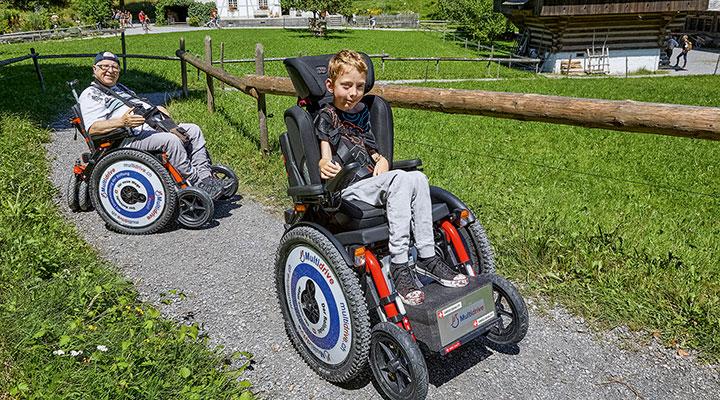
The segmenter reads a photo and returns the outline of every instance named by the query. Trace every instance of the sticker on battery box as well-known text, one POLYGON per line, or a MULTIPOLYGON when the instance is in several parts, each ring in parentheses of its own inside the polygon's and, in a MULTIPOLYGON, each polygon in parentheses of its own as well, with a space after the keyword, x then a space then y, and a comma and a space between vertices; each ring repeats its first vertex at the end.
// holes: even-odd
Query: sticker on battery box
POLYGON ((462 308, 462 301, 460 301, 442 310, 438 311, 437 316, 442 319, 443 318, 448 315, 462 308))

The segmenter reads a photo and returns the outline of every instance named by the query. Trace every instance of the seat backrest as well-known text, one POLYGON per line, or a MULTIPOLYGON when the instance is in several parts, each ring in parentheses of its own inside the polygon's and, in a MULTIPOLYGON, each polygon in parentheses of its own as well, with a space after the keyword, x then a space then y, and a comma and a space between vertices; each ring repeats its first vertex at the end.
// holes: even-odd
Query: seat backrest
MULTIPOLYGON (((299 98, 298 104, 304 105, 306 110, 296 105, 285 112, 285 122, 288 130, 285 139, 281 138, 281 149, 285 156, 290 186, 303 185, 313 185, 322 183, 320 176, 318 164, 320 157, 319 143, 315 133, 313 121, 316 113, 326 104, 333 100, 325 85, 328 74, 328 64, 333 54, 294 58, 283 60, 299 98), (300 178, 302 182, 292 182, 300 178)), ((385 100, 378 96, 366 95, 362 100, 368 108, 370 115, 370 121, 379 151, 392 163, 393 155, 393 122, 391 108, 385 100)), ((374 86, 374 67, 368 55, 361 53, 368 67, 365 89, 366 94, 374 86)))

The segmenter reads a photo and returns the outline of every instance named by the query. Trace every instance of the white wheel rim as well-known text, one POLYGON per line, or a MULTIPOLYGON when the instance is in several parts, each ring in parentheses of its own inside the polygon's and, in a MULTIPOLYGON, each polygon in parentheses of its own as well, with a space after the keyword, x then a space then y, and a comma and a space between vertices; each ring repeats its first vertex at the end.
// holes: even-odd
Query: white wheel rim
POLYGON ((132 160, 124 160, 113 163, 104 170, 98 186, 99 198, 103 209, 111 219, 122 226, 138 228, 149 226, 160 218, 165 207, 166 193, 160 178, 150 167, 140 162, 132 160), (129 200, 123 198, 123 193, 132 193, 134 198, 129 200))
POLYGON ((286 261, 285 274, 285 293, 293 323, 296 331, 307 347, 317 358, 330 365, 338 365, 345 361, 349 355, 352 339, 352 327, 349 312, 349 306, 336 275, 328 266, 327 261, 313 249, 303 245, 293 248, 286 261), (303 309, 303 297, 311 299, 313 290, 318 313, 317 321, 312 321, 303 309))

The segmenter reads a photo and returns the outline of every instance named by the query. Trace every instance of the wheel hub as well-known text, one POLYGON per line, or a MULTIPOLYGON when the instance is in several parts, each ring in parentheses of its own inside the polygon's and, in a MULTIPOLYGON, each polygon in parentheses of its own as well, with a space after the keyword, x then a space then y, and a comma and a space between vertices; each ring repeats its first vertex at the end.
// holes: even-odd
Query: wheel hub
POLYGON ((304 314, 307 319, 313 324, 319 323, 320 316, 319 307, 315 298, 315 283, 308 279, 306 286, 304 290, 301 294, 301 303, 304 314))
POLYGON ((144 203, 147 199, 145 195, 141 193, 135 188, 131 186, 126 186, 121 189, 120 195, 123 201, 128 204, 132 205, 138 203, 144 203))

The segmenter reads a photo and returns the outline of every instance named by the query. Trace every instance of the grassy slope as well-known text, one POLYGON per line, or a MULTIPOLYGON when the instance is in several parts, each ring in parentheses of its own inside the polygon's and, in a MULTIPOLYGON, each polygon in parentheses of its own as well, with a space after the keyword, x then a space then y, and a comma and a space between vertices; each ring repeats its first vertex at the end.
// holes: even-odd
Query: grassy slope
POLYGON ((436 12, 436 1, 432 0, 355 0, 353 3, 353 8, 362 14, 367 13, 367 10, 372 9, 374 10, 379 9, 387 13, 393 13, 412 12, 419 13, 421 18, 428 18, 436 12))

